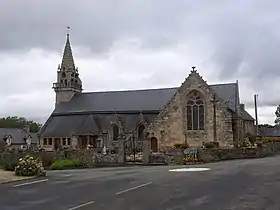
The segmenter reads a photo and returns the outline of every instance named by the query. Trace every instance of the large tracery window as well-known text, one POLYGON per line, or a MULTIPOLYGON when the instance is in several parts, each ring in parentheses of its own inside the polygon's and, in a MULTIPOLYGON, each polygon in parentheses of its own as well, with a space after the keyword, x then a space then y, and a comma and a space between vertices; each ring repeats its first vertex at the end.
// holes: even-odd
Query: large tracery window
POLYGON ((204 130, 205 128, 205 112, 204 103, 202 99, 201 94, 197 91, 193 91, 190 96, 188 101, 187 102, 187 130, 204 130))

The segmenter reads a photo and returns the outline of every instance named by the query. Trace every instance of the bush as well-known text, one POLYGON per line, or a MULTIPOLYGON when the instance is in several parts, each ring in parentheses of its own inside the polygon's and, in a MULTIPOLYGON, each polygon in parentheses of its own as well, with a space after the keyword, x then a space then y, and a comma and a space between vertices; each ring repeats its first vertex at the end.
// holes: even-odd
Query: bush
POLYGON ((14 153, 6 153, 8 154, 4 154, 1 159, 0 163, 1 167, 2 168, 7 171, 15 171, 15 167, 17 166, 19 158, 22 157, 18 154, 14 153))
POLYGON ((189 148, 189 144, 188 143, 185 143, 181 144, 174 144, 174 147, 178 149, 185 149, 189 148))
POLYGON ((191 158, 187 157, 189 158, 184 158, 183 161, 184 164, 193 163, 200 163, 204 161, 200 158, 191 158))
POLYGON ((75 158, 73 159, 64 159, 56 160, 56 161, 52 163, 51 168, 53 170, 58 170, 69 169, 82 168, 86 168, 87 166, 84 160, 83 160, 79 158, 75 158))
POLYGON ((246 137, 252 146, 256 143, 257 139, 257 136, 255 135, 253 135, 249 133, 248 134, 247 132, 246 137))
POLYGON ((219 142, 209 141, 211 142, 204 142, 203 145, 206 149, 217 148, 219 148, 219 142))
POLYGON ((24 157, 19 159, 18 165, 15 168, 15 174, 18 176, 45 176, 46 174, 46 173, 43 167, 42 162, 40 159, 32 157, 33 156, 27 155, 24 157))

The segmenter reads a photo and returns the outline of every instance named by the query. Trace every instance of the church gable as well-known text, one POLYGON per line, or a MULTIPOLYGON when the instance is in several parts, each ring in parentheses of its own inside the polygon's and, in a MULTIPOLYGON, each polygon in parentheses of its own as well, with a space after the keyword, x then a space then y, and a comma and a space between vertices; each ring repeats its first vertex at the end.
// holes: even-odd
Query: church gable
MULTIPOLYGON (((231 115, 225 102, 215 91, 212 87, 207 84, 194 68, 182 84, 169 102, 156 118, 154 122, 148 127, 148 131, 151 137, 157 138, 160 143, 165 146, 172 146, 177 143, 182 143, 187 142, 193 146, 201 146, 203 141, 213 140, 213 120, 214 104, 215 102, 216 118, 216 122, 217 130, 220 130, 226 126, 223 126, 225 119, 230 119, 231 115)), ((217 132, 217 140, 221 140, 224 133, 217 132)), ((231 131, 231 128, 226 129, 231 131)))

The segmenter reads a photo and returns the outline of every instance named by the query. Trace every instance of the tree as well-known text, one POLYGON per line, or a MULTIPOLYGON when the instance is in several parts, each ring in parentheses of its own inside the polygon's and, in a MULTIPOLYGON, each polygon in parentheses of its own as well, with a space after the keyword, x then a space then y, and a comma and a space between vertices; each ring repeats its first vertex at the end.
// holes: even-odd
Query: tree
POLYGON ((13 116, 10 116, 6 117, 0 118, 0 127, 3 128, 24 128, 25 126, 29 126, 30 132, 38 132, 40 129, 42 125, 39 123, 35 122, 31 120, 27 120, 27 119, 23 117, 13 116))
POLYGON ((278 105, 278 106, 275 113, 276 117, 275 122, 275 124, 280 125, 280 105, 278 105))

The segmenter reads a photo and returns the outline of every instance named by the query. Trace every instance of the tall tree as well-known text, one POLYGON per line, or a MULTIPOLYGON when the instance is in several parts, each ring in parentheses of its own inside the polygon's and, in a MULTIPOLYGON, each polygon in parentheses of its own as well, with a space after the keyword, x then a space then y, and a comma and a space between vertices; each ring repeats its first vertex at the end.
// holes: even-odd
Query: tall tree
POLYGON ((30 130, 30 132, 38 132, 40 129, 42 125, 39 123, 35 122, 31 120, 27 120, 27 119, 23 117, 13 116, 10 116, 6 117, 0 118, 0 127, 3 128, 24 128, 25 126, 29 126, 30 130))
POLYGON ((278 105, 278 106, 275 113, 276 117, 275 122, 275 124, 280 125, 280 105, 278 105))

